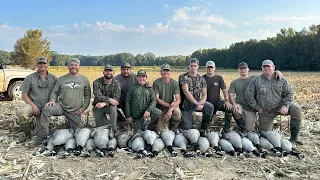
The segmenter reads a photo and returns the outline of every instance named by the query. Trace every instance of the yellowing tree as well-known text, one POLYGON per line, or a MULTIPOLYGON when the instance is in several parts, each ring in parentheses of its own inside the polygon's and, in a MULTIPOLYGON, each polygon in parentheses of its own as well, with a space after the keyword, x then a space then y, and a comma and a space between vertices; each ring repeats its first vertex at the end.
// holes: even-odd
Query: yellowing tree
POLYGON ((40 56, 45 56, 48 60, 49 61, 51 60, 50 53, 50 43, 47 39, 47 38, 42 37, 42 31, 38 29, 34 29, 36 30, 28 30, 24 36, 24 37, 17 40, 15 45, 12 60, 13 60, 15 64, 19 65, 25 68, 29 68, 34 69, 36 65, 36 59, 40 56))

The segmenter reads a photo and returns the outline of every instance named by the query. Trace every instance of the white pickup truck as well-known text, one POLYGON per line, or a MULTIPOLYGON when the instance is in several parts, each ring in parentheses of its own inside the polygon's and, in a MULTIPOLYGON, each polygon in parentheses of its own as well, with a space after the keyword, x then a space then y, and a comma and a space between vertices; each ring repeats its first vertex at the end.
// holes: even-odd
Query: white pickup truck
POLYGON ((22 82, 26 77, 27 76, 36 71, 24 69, 10 68, 8 68, 4 65, 0 64, 0 92, 5 98, 9 98, 9 100, 17 99, 21 99, 21 92, 19 89, 22 82))

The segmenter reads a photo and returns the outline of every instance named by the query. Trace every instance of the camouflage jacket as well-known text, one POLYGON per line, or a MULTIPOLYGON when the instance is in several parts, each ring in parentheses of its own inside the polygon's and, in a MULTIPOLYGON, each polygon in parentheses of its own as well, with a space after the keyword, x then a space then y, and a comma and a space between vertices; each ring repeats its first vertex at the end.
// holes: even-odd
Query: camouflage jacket
POLYGON ((245 95, 245 97, 248 103, 253 109, 257 110, 262 109, 266 112, 270 113, 276 111, 277 111, 284 105, 291 105, 294 99, 294 96, 293 91, 287 80, 284 78, 281 80, 276 79, 274 76, 269 80, 262 74, 253 79, 250 83, 246 90, 245 95))
POLYGON ((108 98, 112 98, 118 101, 120 100, 121 90, 120 84, 117 80, 113 79, 111 83, 112 84, 105 84, 104 81, 104 77, 100 77, 93 82, 93 86, 94 100, 92 104, 94 105, 98 103, 99 102, 108 102, 108 98))
POLYGON ((131 117, 134 119, 141 119, 146 111, 151 112, 156 105, 156 100, 155 93, 153 89, 154 88, 149 88, 145 85, 141 85, 137 83, 135 85, 129 88, 126 99, 126 103, 125 107, 126 115, 127 118, 131 117))
MULTIPOLYGON (((190 77, 192 76, 188 72, 181 75, 180 75, 178 79, 180 88, 180 92, 183 92, 182 87, 183 85, 188 84, 189 91, 192 95, 197 101, 200 101, 202 92, 202 89, 208 87, 204 78, 198 74, 194 77, 190 77)), ((180 108, 184 110, 188 110, 192 108, 195 105, 183 94, 185 93, 181 93, 181 101, 180 108)))

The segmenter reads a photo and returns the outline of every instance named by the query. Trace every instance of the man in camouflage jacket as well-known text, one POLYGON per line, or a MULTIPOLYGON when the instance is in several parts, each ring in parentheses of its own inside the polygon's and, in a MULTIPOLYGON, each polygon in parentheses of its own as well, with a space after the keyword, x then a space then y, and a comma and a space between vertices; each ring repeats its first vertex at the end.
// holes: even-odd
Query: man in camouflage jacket
POLYGON ((292 89, 286 78, 282 78, 281 80, 277 79, 274 74, 275 67, 274 63, 270 60, 264 60, 262 63, 263 74, 256 77, 251 81, 245 93, 245 97, 249 105, 255 110, 259 113, 259 131, 268 131, 273 129, 273 119, 279 114, 291 116, 290 127, 291 136, 290 140, 298 144, 302 144, 302 142, 298 139, 301 121, 301 110, 299 106, 293 103, 294 98, 294 94, 292 89))
POLYGON ((103 74, 104 76, 97 79, 93 82, 93 91, 94 95, 93 108, 93 114, 95 119, 96 127, 105 125, 106 123, 106 114, 109 113, 110 117, 110 122, 116 129, 117 127, 117 117, 118 115, 117 110, 117 106, 119 103, 121 93, 121 89, 120 84, 118 81, 113 78, 114 73, 113 68, 112 66, 108 64, 104 68, 103 74))

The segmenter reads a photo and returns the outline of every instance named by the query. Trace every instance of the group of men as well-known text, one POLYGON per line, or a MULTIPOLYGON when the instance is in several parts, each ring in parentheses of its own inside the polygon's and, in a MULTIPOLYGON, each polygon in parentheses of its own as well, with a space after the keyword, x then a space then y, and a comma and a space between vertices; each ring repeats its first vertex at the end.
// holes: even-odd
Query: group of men
MULTIPOLYGON (((259 113, 259 131, 272 130, 273 120, 278 114, 291 115, 290 127, 291 133, 291 141, 302 144, 298 137, 301 120, 301 110, 293 101, 293 92, 287 81, 280 72, 275 73, 275 66, 271 60, 265 60, 262 64, 263 74, 253 77, 248 75, 249 69, 247 63, 243 62, 238 65, 240 78, 232 81, 228 91, 222 76, 215 73, 216 67, 214 61, 207 61, 206 66, 206 73, 202 76, 198 73, 199 67, 199 59, 191 58, 188 63, 188 72, 180 75, 178 81, 171 78, 171 68, 169 64, 163 64, 160 68, 161 77, 155 80, 153 84, 147 81, 147 71, 141 70, 134 74, 129 63, 125 62, 121 65, 121 73, 114 77, 114 70, 112 65, 106 64, 103 70, 103 76, 93 81, 93 114, 96 126, 102 126, 108 123, 106 114, 109 114, 109 123, 116 128, 121 128, 126 124, 132 124, 134 132, 146 129, 161 132, 165 125, 174 131, 180 128, 186 130, 192 128, 192 111, 203 112, 200 131, 203 136, 209 127, 213 115, 218 111, 225 111, 224 132, 230 131, 230 123, 233 117, 242 131, 253 131, 256 119, 256 113, 259 113), (223 101, 220 96, 220 89, 223 93, 223 101)), ((44 57, 38 57, 37 62, 37 71, 26 78, 21 85, 22 97, 26 104, 18 113, 18 123, 25 134, 23 141, 31 137, 32 128, 29 120, 31 116, 36 116, 36 134, 35 145, 40 144, 49 134, 50 117, 64 115, 67 119, 67 127, 75 129, 79 127, 81 120, 81 114, 89 107, 91 96, 91 90, 89 80, 79 73, 80 63, 79 59, 75 58, 70 59, 68 63, 69 73, 58 78, 48 72, 48 60, 44 57)))

